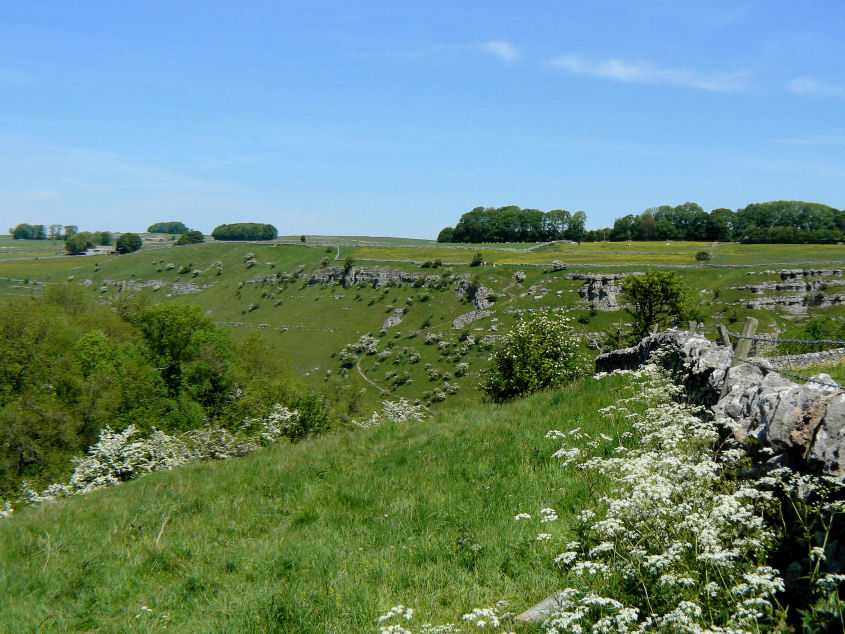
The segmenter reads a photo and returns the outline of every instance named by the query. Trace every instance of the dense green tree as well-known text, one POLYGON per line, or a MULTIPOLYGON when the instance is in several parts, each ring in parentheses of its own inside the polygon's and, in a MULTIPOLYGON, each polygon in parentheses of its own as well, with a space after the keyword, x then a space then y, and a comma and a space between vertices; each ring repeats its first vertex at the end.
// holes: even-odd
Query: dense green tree
POLYGON ((189 230, 184 223, 175 221, 170 221, 168 222, 161 222, 152 224, 147 228, 147 232, 152 233, 179 234, 186 234, 189 230))
POLYGON ((275 227, 269 224, 255 223, 234 223, 216 226, 211 235, 217 240, 242 240, 257 241, 272 240, 276 238, 278 233, 275 227))
POLYGON ((202 346, 206 335, 214 331, 215 327, 210 319, 202 315, 198 308, 171 304, 155 304, 147 308, 140 314, 138 325, 154 364, 160 368, 164 381, 174 395, 182 388, 183 365, 192 360, 202 346))
POLYGON ((653 325, 668 325, 678 323, 685 318, 688 312, 688 286, 678 273, 664 270, 651 270, 640 276, 630 276, 623 282, 622 297, 627 305, 627 309, 635 319, 634 328, 636 334, 642 337, 649 333, 653 325))
MULTIPOLYGON (((584 239, 587 216, 586 212, 580 210, 572 214, 568 226, 563 232, 562 237, 569 240, 580 243, 584 239)), ((554 239, 559 239, 556 236, 554 239)))
POLYGON ((451 227, 446 227, 440 231, 437 238, 437 242, 442 243, 447 243, 454 242, 454 234, 455 230, 451 227))
POLYGON ((39 240, 46 239, 47 235, 44 225, 32 225, 25 223, 19 223, 11 232, 14 239, 22 239, 39 240))
POLYGON ((204 236, 199 230, 193 230, 183 234, 177 239, 175 243, 177 246, 184 245, 202 243, 204 242, 204 236))
POLYGON ((117 251, 122 254, 131 253, 139 250, 142 246, 142 240, 137 234, 131 233, 125 233, 120 235, 117 241, 116 246, 117 251))
POLYGON ((728 209, 722 208, 711 211, 708 217, 706 231, 706 239, 714 241, 728 241, 732 239, 733 234, 734 212, 728 209))
POLYGON ((521 209, 515 205, 496 208, 477 207, 462 215, 455 228, 445 227, 438 236, 438 242, 482 243, 487 242, 533 242, 566 239, 577 241, 584 239, 586 215, 582 210, 572 214, 565 210, 553 210, 547 213, 534 209, 521 209))
POLYGON ((73 255, 77 255, 81 254, 91 247, 96 246, 93 235, 89 232, 74 232, 65 241, 65 247, 68 254, 73 255))

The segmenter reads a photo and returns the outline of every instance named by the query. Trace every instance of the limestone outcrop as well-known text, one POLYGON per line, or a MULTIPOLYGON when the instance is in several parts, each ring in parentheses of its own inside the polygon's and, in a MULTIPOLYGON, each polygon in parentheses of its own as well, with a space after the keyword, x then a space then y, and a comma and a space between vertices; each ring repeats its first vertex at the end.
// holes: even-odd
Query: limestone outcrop
POLYGON ((493 302, 490 300, 491 290, 482 285, 478 285, 466 278, 462 278, 458 281, 455 293, 460 297, 465 297, 472 302, 476 309, 482 310, 488 308, 493 302))
MULTIPOLYGON (((593 304, 597 310, 608 311, 615 311, 621 308, 617 298, 621 291, 621 280, 632 274, 604 274, 582 273, 571 273, 566 275, 566 279, 575 280, 582 280, 586 282, 577 290, 583 301, 593 304)), ((634 273, 633 276, 641 273, 634 273)))
POLYGON ((338 266, 321 268, 315 271, 308 280, 309 285, 341 283, 344 287, 355 286, 370 286, 374 288, 380 288, 386 286, 400 286, 404 284, 412 284, 418 281, 423 275, 419 273, 390 269, 359 267, 353 267, 348 270, 338 266))

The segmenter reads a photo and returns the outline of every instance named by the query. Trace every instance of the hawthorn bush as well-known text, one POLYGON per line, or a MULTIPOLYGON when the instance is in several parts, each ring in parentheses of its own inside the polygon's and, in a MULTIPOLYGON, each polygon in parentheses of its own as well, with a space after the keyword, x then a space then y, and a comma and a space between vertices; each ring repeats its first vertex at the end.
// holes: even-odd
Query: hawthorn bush
POLYGON ((511 331, 502 336, 491 356, 491 366, 483 372, 482 390, 495 401, 502 401, 564 383, 583 375, 586 370, 585 360, 580 353, 580 341, 573 331, 570 318, 565 315, 544 311, 520 318, 511 331))

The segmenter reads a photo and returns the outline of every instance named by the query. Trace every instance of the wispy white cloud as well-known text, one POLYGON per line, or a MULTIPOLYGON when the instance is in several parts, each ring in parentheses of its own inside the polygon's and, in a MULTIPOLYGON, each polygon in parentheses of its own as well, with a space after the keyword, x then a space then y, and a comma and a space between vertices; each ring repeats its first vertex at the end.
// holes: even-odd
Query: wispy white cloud
POLYGON ((794 79, 787 84, 787 90, 801 96, 840 96, 845 95, 845 89, 843 86, 816 79, 808 76, 802 76, 794 79))
POLYGON ((710 91, 725 91, 742 89, 744 82, 745 73, 715 74, 705 74, 691 69, 664 67, 645 62, 629 62, 617 59, 595 62, 589 61, 575 54, 569 54, 548 60, 548 65, 571 73, 630 83, 677 86, 710 91))
POLYGON ((818 134, 809 136, 793 138, 781 138, 773 140, 777 143, 788 145, 818 147, 840 147, 845 146, 845 135, 837 134, 818 134))
POLYGON ((506 41, 495 40, 482 43, 479 47, 483 52, 494 56, 506 63, 512 63, 521 60, 523 56, 521 52, 512 44, 506 41))

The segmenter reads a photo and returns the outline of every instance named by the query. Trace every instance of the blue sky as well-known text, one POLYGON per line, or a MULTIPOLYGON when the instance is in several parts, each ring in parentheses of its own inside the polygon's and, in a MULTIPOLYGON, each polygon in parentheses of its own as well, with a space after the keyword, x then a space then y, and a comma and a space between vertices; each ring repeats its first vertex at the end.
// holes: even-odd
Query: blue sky
POLYGON ((207 232, 223 221, 273 222, 281 233, 357 234, 432 237, 472 207, 506 205, 588 212, 588 228, 609 225, 615 217, 657 205, 694 201, 709 209, 777 199, 804 199, 845 208, 845 2, 835 1, 630 2, 597 0, 586 2, 228 2, 109 2, 3 0, 0 12, 0 219, 2 228, 21 222, 76 224, 85 229, 141 230, 154 221, 178 220, 207 232))

